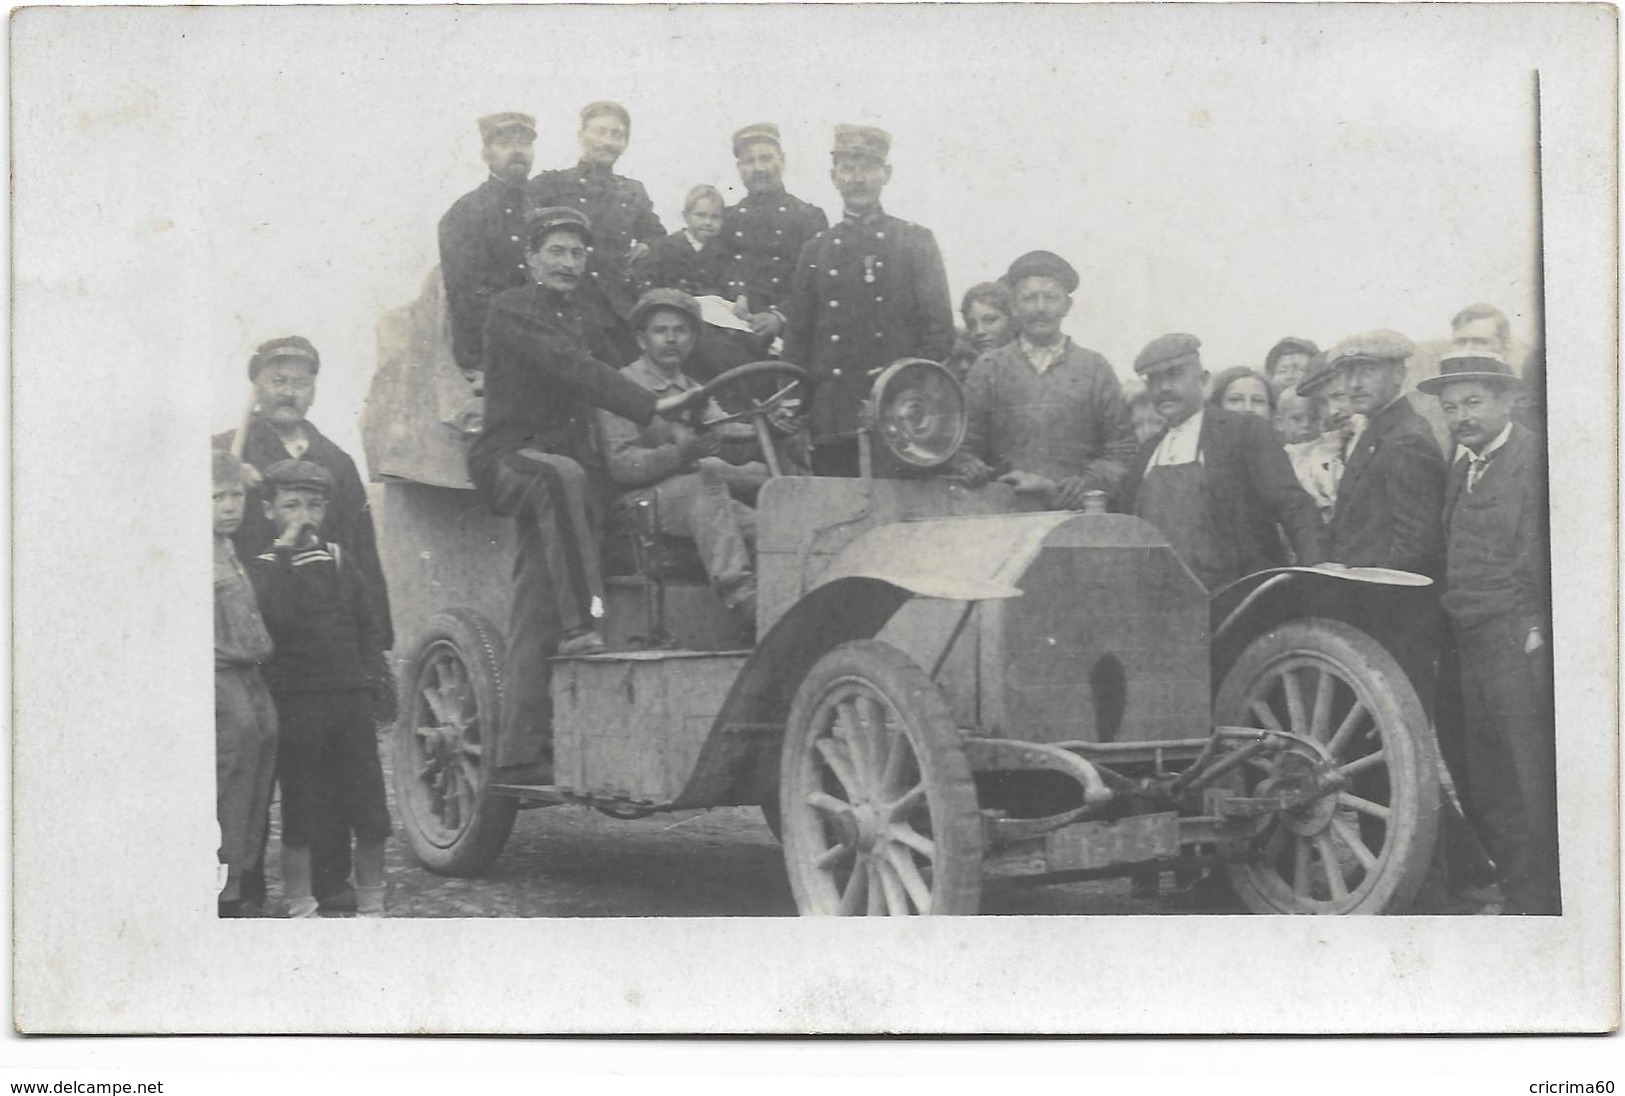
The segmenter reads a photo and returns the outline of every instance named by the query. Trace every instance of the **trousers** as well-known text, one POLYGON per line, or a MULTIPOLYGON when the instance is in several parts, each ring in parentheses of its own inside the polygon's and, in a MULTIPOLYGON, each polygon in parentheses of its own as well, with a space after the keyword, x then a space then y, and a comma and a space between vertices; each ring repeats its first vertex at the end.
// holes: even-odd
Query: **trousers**
POLYGON ((674 475, 656 485, 627 492, 618 498, 612 520, 631 527, 636 521, 636 509, 651 497, 658 506, 661 533, 692 538, 709 578, 726 602, 747 587, 754 576, 753 558, 757 518, 754 509, 733 498, 725 476, 714 467, 703 465, 696 472, 674 475))
POLYGON ((260 864, 266 839, 271 796, 276 767, 278 734, 274 702, 256 667, 215 669, 217 815, 222 841, 218 859, 228 867, 228 882, 221 899, 231 902, 239 898, 244 875, 260 864))
POLYGON ((603 589, 597 532, 599 517, 585 469, 571 457, 525 448, 508 453, 495 462, 481 490, 494 513, 515 519, 517 536, 513 595, 505 667, 505 703, 498 732, 497 765, 504 766, 534 763, 549 758, 551 741, 550 659, 566 633, 593 626, 595 601, 601 613, 603 589))
POLYGON ((1556 915, 1561 913, 1556 802, 1555 737, 1547 646, 1527 655, 1523 649, 1526 639, 1509 616, 1500 616, 1470 627, 1453 626, 1460 661, 1464 723, 1464 777, 1458 788, 1466 812, 1499 870, 1508 913, 1556 915))

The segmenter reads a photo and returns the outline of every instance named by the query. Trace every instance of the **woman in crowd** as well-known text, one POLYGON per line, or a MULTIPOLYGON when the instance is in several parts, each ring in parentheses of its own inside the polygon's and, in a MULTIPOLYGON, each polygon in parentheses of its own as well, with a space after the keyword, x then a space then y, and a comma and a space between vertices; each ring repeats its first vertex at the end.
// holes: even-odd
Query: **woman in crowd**
POLYGON ((1273 422, 1275 410, 1275 393, 1265 375, 1246 366, 1235 366, 1219 372, 1212 382, 1207 401, 1212 406, 1254 415, 1273 422))

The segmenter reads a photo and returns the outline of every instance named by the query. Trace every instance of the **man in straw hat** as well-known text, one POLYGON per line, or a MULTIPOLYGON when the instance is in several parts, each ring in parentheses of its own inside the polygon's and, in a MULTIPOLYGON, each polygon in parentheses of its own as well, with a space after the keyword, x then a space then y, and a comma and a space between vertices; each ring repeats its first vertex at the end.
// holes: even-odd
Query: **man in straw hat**
POLYGON ((1459 656, 1465 720, 1465 773, 1459 787, 1468 816, 1498 867, 1506 914, 1561 914, 1555 784, 1555 743, 1548 616, 1550 606, 1545 461, 1538 437, 1511 419, 1522 385, 1500 353, 1463 348, 1441 358, 1439 375, 1419 382, 1418 389, 1436 398, 1458 448, 1447 481, 1443 513, 1446 543, 1443 603, 1459 656))

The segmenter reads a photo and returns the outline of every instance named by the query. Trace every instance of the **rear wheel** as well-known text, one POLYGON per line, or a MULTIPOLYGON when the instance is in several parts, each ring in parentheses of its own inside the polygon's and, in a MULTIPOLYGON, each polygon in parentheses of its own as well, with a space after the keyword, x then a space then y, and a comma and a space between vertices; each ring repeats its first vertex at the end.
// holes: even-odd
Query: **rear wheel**
POLYGON ((1413 899, 1428 870, 1438 826, 1439 788, 1437 748, 1424 710, 1407 675, 1391 655, 1365 633, 1336 620, 1310 619, 1289 622, 1256 639, 1233 664, 1218 693, 1215 714, 1217 724, 1292 732, 1313 743, 1266 754, 1242 769, 1246 795, 1267 796, 1332 785, 1328 793, 1273 816, 1253 839, 1251 860, 1231 866, 1230 877, 1238 897, 1253 912, 1271 913, 1362 914, 1403 911, 1413 899))
POLYGON ((792 706, 783 744, 779 795, 784 847, 792 890, 802 914, 866 915, 975 914, 980 898, 983 842, 975 790, 961 738, 938 688, 912 660, 884 642, 865 640, 841 644, 823 657, 802 682, 792 706))
POLYGON ((394 774, 398 811, 415 856, 430 870, 444 875, 467 876, 478 874, 498 856, 514 824, 518 801, 490 792, 496 733, 503 703, 502 664, 505 647, 495 628, 478 613, 455 608, 434 616, 409 668, 410 685, 395 732, 394 774))

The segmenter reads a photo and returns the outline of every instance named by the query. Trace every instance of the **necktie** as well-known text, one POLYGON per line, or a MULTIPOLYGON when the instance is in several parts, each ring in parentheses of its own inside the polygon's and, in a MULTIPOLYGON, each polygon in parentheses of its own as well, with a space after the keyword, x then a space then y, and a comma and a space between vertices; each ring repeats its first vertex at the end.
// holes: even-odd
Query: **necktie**
POLYGON ((1481 456, 1470 456, 1470 463, 1466 483, 1466 490, 1471 494, 1481 478, 1493 453, 1481 456))

